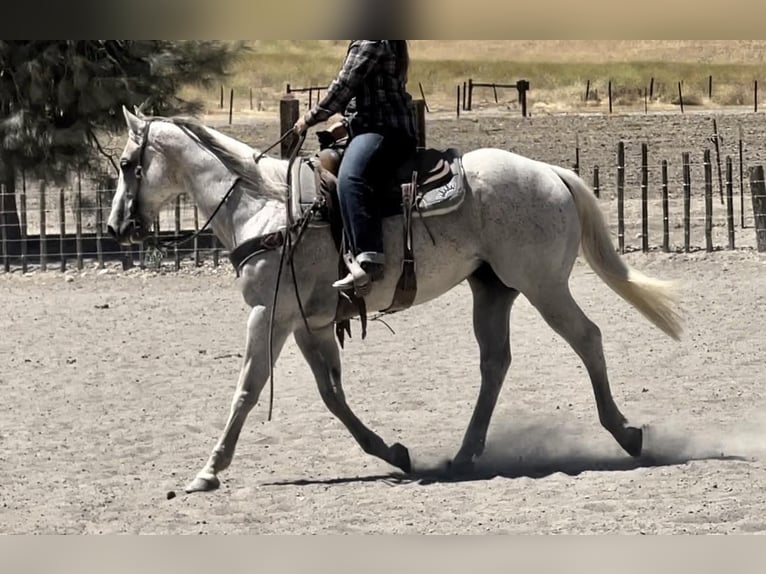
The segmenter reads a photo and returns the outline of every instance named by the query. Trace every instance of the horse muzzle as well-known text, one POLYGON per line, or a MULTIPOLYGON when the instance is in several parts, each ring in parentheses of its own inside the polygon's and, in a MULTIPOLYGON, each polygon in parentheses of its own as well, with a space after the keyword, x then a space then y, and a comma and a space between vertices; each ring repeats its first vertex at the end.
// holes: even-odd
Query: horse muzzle
POLYGON ((144 228, 136 221, 132 219, 126 219, 116 227, 111 224, 107 225, 107 231, 112 238, 120 245, 127 246, 134 244, 141 243, 148 235, 144 228))

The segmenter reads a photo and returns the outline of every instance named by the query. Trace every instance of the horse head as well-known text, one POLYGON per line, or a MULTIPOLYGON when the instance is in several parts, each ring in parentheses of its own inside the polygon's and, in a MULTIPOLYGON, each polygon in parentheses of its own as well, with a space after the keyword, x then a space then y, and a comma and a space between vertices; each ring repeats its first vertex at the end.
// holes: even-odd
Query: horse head
POLYGON ((123 111, 128 129, 128 138, 120 159, 120 169, 116 192, 113 199, 107 227, 109 234, 121 244, 140 243, 149 235, 152 223, 161 208, 173 195, 173 185, 169 179, 172 173, 168 165, 168 158, 162 151, 160 138, 156 137, 155 132, 163 131, 160 126, 167 123, 132 113, 123 106, 123 111))

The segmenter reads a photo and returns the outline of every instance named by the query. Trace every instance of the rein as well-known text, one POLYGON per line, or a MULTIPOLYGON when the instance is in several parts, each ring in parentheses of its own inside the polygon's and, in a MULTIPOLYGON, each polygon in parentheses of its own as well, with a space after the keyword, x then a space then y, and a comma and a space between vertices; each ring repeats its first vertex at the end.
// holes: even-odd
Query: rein
MULTIPOLYGON (((283 267, 286 259, 289 261, 296 297, 301 315, 307 330, 311 331, 300 296, 294 266, 294 253, 307 226, 319 206, 318 199, 310 210, 298 222, 294 222, 292 211, 292 199, 291 195, 292 181, 292 167, 305 141, 306 132, 302 132, 290 155, 287 166, 285 203, 288 225, 287 229, 282 232, 283 236, 282 247, 274 292, 274 296, 269 323, 269 375, 270 383, 268 421, 272 420, 274 392, 274 367, 273 336, 275 315, 283 267), (297 230, 294 242, 292 234, 297 230)), ((294 132, 290 129, 273 145, 269 149, 274 147, 288 136, 294 132)), ((262 152, 256 159, 256 164, 263 156, 262 152)))

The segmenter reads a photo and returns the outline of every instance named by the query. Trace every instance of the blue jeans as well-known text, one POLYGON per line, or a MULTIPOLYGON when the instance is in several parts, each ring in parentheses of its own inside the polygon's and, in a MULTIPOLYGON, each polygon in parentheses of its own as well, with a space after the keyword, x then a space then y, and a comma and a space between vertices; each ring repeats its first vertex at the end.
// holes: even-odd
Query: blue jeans
POLYGON ((382 191, 393 182, 392 176, 404 161, 415 152, 416 142, 405 135, 389 133, 366 132, 353 136, 345 152, 338 175, 338 194, 342 217, 350 249, 359 262, 384 263, 382 227, 376 195, 376 191, 382 191))

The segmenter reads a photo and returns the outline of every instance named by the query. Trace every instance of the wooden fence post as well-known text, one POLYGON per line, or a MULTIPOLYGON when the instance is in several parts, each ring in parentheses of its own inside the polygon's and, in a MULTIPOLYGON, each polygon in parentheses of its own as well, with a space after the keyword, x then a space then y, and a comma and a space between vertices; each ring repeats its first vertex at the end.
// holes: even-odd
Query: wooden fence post
POLYGON ((65 236, 66 232, 65 209, 65 192, 63 188, 60 188, 59 199, 59 223, 60 235, 59 239, 60 269, 61 273, 66 271, 66 259, 65 236))
MULTIPOLYGON (((180 195, 176 197, 174 209, 174 229, 177 241, 180 236, 181 228, 181 197, 180 195)), ((174 267, 175 271, 180 270, 181 264, 181 258, 179 246, 177 243, 174 248, 174 267)))
POLYGON ((684 107, 682 91, 682 82, 678 81, 678 93, 679 97, 680 109, 681 113, 684 113, 684 107))
POLYGON ((705 229, 706 251, 711 253, 713 249, 712 236, 712 208, 713 204, 712 199, 713 195, 712 168, 711 154, 710 149, 704 149, 704 168, 705 190, 705 229))
POLYGON ((20 220, 21 232, 21 257, 22 273, 27 273, 28 267, 28 254, 27 231, 28 231, 27 220, 26 178, 24 171, 22 171, 22 187, 19 199, 20 220))
POLYGON ((667 160, 662 160, 661 167, 662 189, 662 200, 663 222, 663 244, 662 246, 663 252, 667 253, 670 251, 669 242, 669 217, 668 194, 668 165, 667 160))
POLYGON ((75 233, 76 255, 76 266, 78 270, 83 270, 82 235, 82 197, 81 174, 78 169, 77 180, 77 188, 75 198, 75 233))
POLYGON ((611 79, 608 83, 608 93, 609 113, 611 114, 613 110, 612 91, 612 84, 611 79))
POLYGON ((579 137, 579 133, 576 133, 575 152, 575 156, 574 171, 578 176, 580 173, 580 154, 579 137))
MULTIPOLYGON (((199 246, 199 240, 197 235, 195 235, 193 240, 194 262, 195 267, 199 267, 201 263, 200 259, 199 246)), ((195 233, 199 231, 199 214, 196 202, 193 207, 194 227, 195 233)))
POLYGON ((459 84, 458 83, 457 90, 457 99, 456 112, 456 116, 459 120, 460 115, 461 103, 461 88, 459 84))
POLYGON ((743 132, 741 124, 739 126, 739 139, 738 143, 739 165, 740 200, 740 218, 741 228, 745 228, 744 194, 744 174, 743 151, 743 132))
POLYGON ((519 97, 519 101, 522 109, 522 117, 527 117, 527 93, 530 89, 530 85, 529 81, 525 80, 518 80, 517 83, 517 88, 519 97))
POLYGON ((727 155, 726 160, 726 193, 727 215, 728 247, 731 251, 735 249, 735 233, 734 226, 733 203, 733 163, 731 157, 727 155))
MULTIPOLYGON (((9 251, 7 245, 7 234, 6 223, 5 208, 4 204, 0 201, 0 242, 2 249, 2 256, 4 269, 6 273, 10 272, 10 268, 9 251)), ((0 194, 5 194, 4 184, 0 184, 0 194)))
POLYGON ((47 233, 46 210, 46 182, 41 180, 39 191, 39 263, 42 271, 47 271, 47 233))
POLYGON ((620 141, 618 145, 617 187, 618 203, 618 239, 619 251, 622 255, 625 251, 624 224, 624 193, 625 171, 624 142, 620 141))
MULTIPOLYGON (((290 94, 287 94, 280 99, 280 137, 290 131, 298 120, 300 115, 300 105, 298 100, 290 94)), ((297 142, 297 138, 293 133, 282 141, 280 148, 281 157, 286 160, 290 155, 297 142)))
POLYGON ((104 266, 103 248, 102 239, 102 228, 103 226, 102 221, 103 217, 102 210, 102 198, 103 190, 99 188, 103 184, 99 184, 99 186, 96 190, 96 242, 97 254, 98 268, 103 270, 104 266))
POLYGON ((649 251, 648 238, 648 145, 644 142, 641 147, 641 156, 642 160, 641 171, 641 191, 642 213, 641 217, 642 223, 642 251, 645 253, 649 251))
POLYGON ((752 198, 757 248, 758 252, 766 252, 766 184, 764 181, 764 169, 762 165, 758 165, 750 169, 751 198, 752 198))
POLYGON ((684 248, 687 253, 690 251, 690 217, 691 195, 691 182, 690 157, 688 152, 684 152, 682 155, 683 173, 683 187, 684 207, 683 216, 684 238, 684 248))
POLYGON ((600 189, 599 172, 599 168, 596 164, 593 169, 593 189, 595 197, 598 198, 600 197, 600 189))
POLYGON ((467 111, 472 111, 472 100, 473 84, 473 80, 469 78, 468 83, 467 109, 467 111))
POLYGON ((232 87, 230 90, 229 112, 229 118, 228 122, 230 126, 231 125, 233 120, 233 109, 234 91, 232 87))

